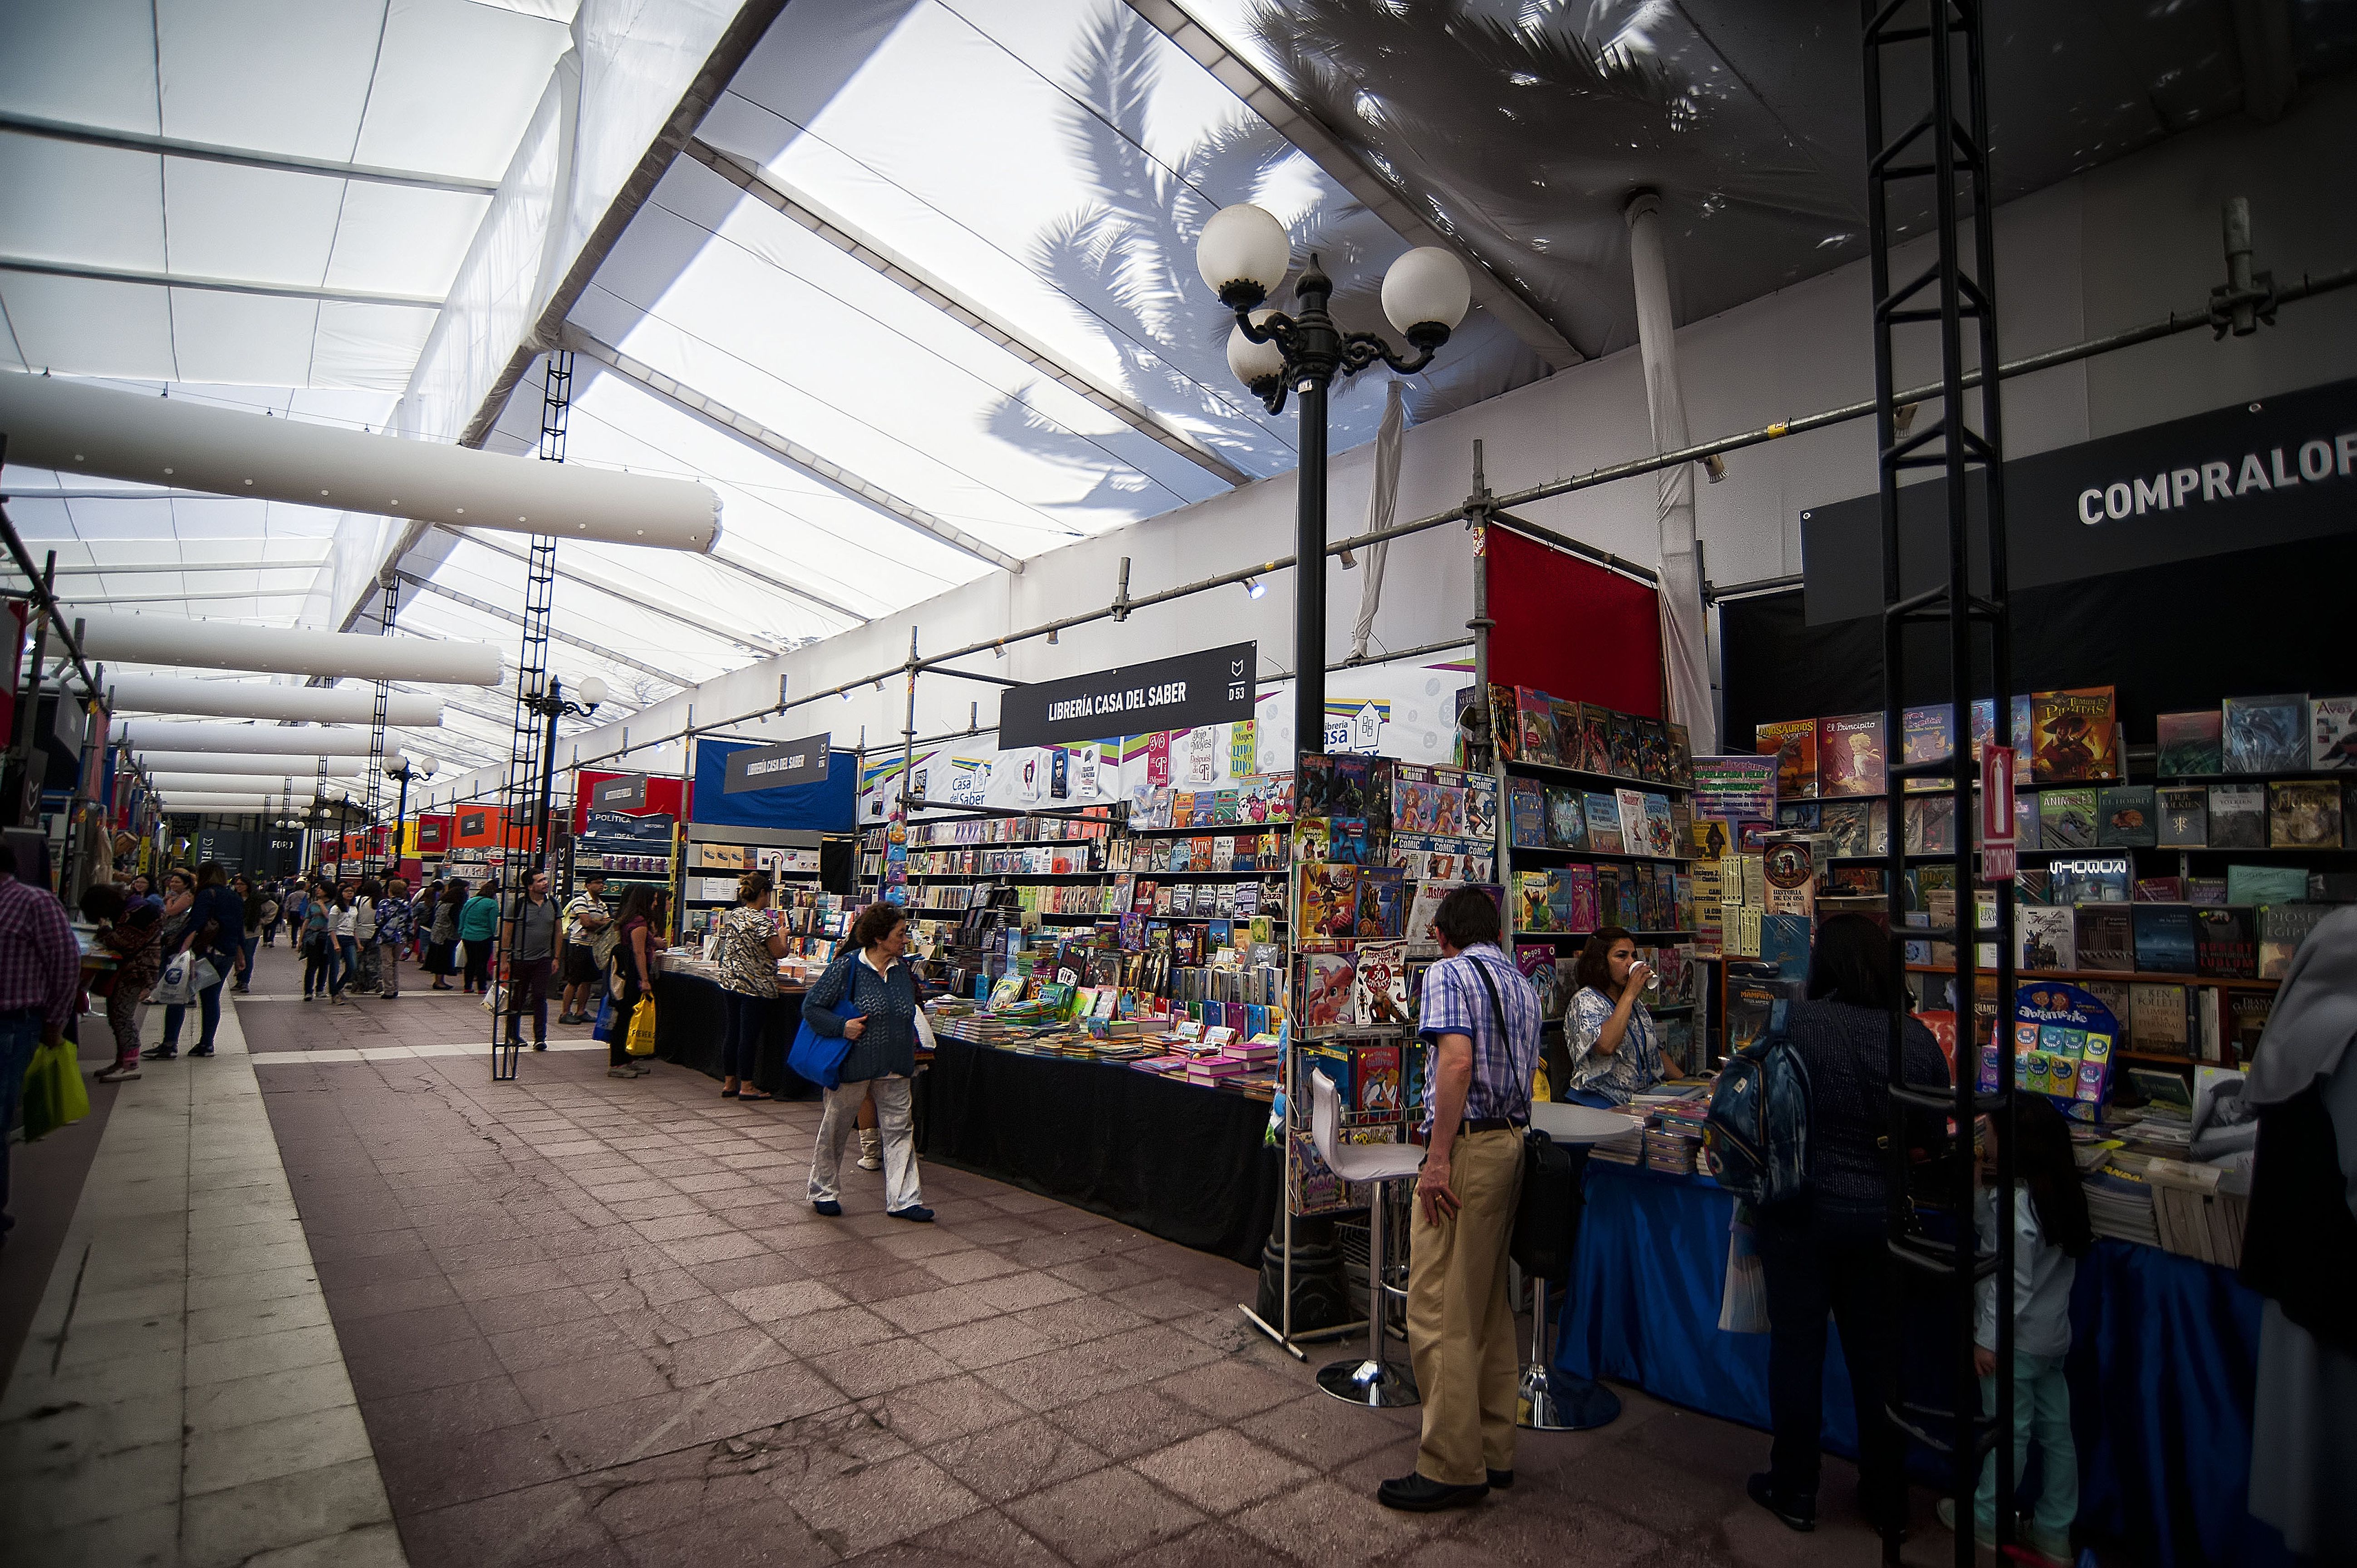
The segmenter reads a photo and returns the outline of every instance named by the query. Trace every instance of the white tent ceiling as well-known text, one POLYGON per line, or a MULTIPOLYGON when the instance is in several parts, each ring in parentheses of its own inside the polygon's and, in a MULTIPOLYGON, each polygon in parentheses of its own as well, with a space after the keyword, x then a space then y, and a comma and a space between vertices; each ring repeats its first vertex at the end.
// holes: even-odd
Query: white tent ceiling
MULTIPOLYGON (((1806 247, 1772 225, 1693 258, 1710 310, 1842 262, 1849 196, 1855 64, 1817 42, 1779 73, 1764 64, 1791 29, 1735 27, 1740 6, 1687 4, 1206 0, 0 0, 0 363, 362 427, 528 453, 539 445, 544 360, 515 375, 535 328, 577 350, 567 461, 702 478, 724 497, 725 537, 714 558, 565 544, 552 660, 568 684, 597 674, 626 708, 1092 534, 1293 467, 1294 419, 1268 417, 1225 368, 1226 323, 1193 272, 1193 237, 1216 208, 1249 199, 1275 210, 1333 274, 1345 326, 1379 326, 1378 280, 1422 223, 1484 259, 1513 323, 1478 308, 1410 397, 1419 417, 1480 400, 1621 341, 1618 201, 1641 178, 1707 225, 1804 218, 1806 247), (1312 158, 1245 103, 1258 72, 1320 119, 1312 158), (669 166, 644 161, 677 106, 709 96, 709 111, 669 166), (1512 124, 1484 141, 1449 116, 1491 98, 1512 124)), ((511 640, 524 578, 514 542, 404 535, 393 521, 7 468, 13 516, 35 549, 54 548, 78 601, 276 626, 373 624, 379 570, 398 560, 404 635, 511 640)), ((2038 108, 2004 144, 2029 185, 2232 108, 2241 82, 2212 45, 2223 0, 2188 0, 2137 22, 2127 0, 2104 0, 2105 27, 2134 33, 2142 52, 2090 87, 2006 24, 2008 99, 2038 108), (2175 81, 2188 59, 2200 81, 2135 123, 2080 112, 2129 79, 2175 81)), ((414 740, 461 763, 506 755, 508 701, 457 693, 444 731, 414 740)), ((1337 395, 1336 449, 1372 438, 1383 400, 1379 370, 1337 395)), ((2350 50, 2305 5, 2297 15, 2299 72, 2335 67, 2350 50)))

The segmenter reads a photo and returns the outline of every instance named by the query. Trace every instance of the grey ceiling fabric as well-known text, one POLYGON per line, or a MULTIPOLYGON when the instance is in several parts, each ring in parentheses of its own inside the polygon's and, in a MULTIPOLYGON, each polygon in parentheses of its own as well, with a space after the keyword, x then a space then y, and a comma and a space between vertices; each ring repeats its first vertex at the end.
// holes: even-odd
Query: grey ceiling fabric
MULTIPOLYGON (((1864 104, 1857 5, 1835 0, 1232 0, 1201 7, 1207 24, 1274 70, 1282 86, 1443 228, 1455 231, 1589 357, 1632 346, 1637 337, 1622 207, 1639 188, 1660 191, 1679 320, 1695 320, 1857 259, 1864 253, 1864 104)), ((2077 0, 2068 5, 1998 0, 1989 7, 1989 88, 1997 199, 2008 199, 2242 107, 2242 80, 2230 0, 2077 0)), ((2344 68, 2357 49, 2357 7, 2309 0, 2293 7, 2292 65, 2302 81, 2344 68)), ((1893 213, 1903 231, 1924 223, 1926 206, 1893 213)), ((1892 81, 1892 104, 1921 102, 1909 84, 1892 81)))

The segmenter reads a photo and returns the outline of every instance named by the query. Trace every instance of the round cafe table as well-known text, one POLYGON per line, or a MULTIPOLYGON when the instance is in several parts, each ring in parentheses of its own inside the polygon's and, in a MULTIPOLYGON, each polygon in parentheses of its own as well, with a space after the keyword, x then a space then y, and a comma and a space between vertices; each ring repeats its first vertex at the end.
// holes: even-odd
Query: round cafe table
MULTIPOLYGON (((1620 1415, 1622 1404, 1616 1393, 1594 1380, 1550 1371, 1553 1315, 1549 1310, 1546 1281, 1534 1280, 1534 1320, 1531 1354, 1521 1379, 1519 1426, 1534 1431, 1577 1431, 1605 1425, 1620 1415)), ((1531 1125, 1556 1143, 1575 1150, 1578 1176, 1583 1176, 1587 1150, 1596 1143, 1628 1133, 1641 1123, 1629 1114, 1564 1101, 1534 1103, 1531 1108, 1531 1125)), ((1566 1239, 1566 1256, 1577 1248, 1577 1219, 1573 1237, 1566 1239)))

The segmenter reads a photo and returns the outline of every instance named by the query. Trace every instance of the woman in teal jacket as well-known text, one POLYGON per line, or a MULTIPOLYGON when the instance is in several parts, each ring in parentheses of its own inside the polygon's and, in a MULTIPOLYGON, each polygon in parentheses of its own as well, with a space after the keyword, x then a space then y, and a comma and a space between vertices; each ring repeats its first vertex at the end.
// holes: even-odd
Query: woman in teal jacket
POLYGON ((491 959, 500 918, 496 880, 486 879, 461 908, 458 924, 458 936, 464 945, 466 958, 463 991, 490 993, 491 959))

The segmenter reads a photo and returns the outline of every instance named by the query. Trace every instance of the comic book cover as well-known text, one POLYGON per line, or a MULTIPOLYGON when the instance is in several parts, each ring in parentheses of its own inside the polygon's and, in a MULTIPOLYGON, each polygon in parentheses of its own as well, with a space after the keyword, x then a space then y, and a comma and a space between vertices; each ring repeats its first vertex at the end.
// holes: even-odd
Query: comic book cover
POLYGON ((1591 851, 1601 854, 1625 854, 1619 803, 1614 793, 1587 792, 1584 796, 1588 846, 1591 851))
POLYGON ((1405 874, 1400 868, 1370 866, 1360 869, 1356 934, 1361 939, 1397 940, 1405 934, 1406 905, 1405 874))
POLYGON ((1518 714, 1521 759, 1526 762, 1553 764, 1556 761, 1553 716, 1553 699, 1544 692, 1517 686, 1514 690, 1518 714))
POLYGON ((1821 717, 1817 722, 1818 794, 1828 797, 1882 794, 1887 787, 1883 715, 1878 713, 1821 717))
POLYGON ((1636 716, 1610 712, 1606 736, 1609 753, 1609 773, 1614 776, 1633 779, 1641 777, 1640 723, 1636 716))
POLYGON ((1393 771, 1391 827, 1394 833, 1420 833, 1431 832, 1429 791, 1433 782, 1431 769, 1407 764, 1397 764, 1393 771))
MULTIPOLYGON (((1355 1112, 1361 1116, 1395 1115, 1402 1107, 1403 1079, 1400 1046, 1389 1044, 1362 1044, 1353 1047, 1353 1074, 1357 1093, 1352 1102, 1355 1112)), ((1401 1003, 1394 1009, 1405 1022, 1404 976, 1399 976, 1395 968, 1393 983, 1402 988, 1401 1003)), ((1362 1021, 1370 1025, 1381 1021, 1371 1015, 1362 1021)), ((1370 999, 1375 994, 1372 987, 1364 988, 1370 999)), ((1362 968, 1368 960, 1361 954, 1362 968)))
POLYGON ((1307 865, 1329 860, 1330 843, 1329 823, 1323 816, 1305 816, 1296 820, 1292 831, 1294 842, 1293 857, 1298 863, 1307 865))
POLYGON ((1493 744, 1501 760, 1512 761, 1522 758, 1519 712, 1514 687, 1493 683, 1488 687, 1488 702, 1493 744))
POLYGON ((1544 794, 1547 843, 1553 848, 1576 850, 1587 848, 1584 801, 1579 791, 1570 787, 1551 785, 1545 788, 1544 794))
POLYGON ((1328 818, 1328 860, 1334 862, 1360 865, 1370 864, 1372 848, 1368 824, 1364 819, 1339 817, 1328 818))
POLYGON ((1576 932, 1586 933, 1594 931, 1600 925, 1596 869, 1592 865, 1579 864, 1565 868, 1565 880, 1568 886, 1568 922, 1565 929, 1576 932))
POLYGON ((2031 745, 2033 778, 2041 782, 2117 779, 2122 776, 2118 752, 2115 688, 2105 686, 2031 693, 2031 745))
POLYGON ((1330 940, 1349 938, 1355 934, 1360 866, 1353 865, 1323 863, 1303 866, 1301 871, 1304 936, 1305 940, 1330 940))
MULTIPOLYGON (((1906 708, 1902 714, 1902 761, 1909 766, 1949 760, 1954 756, 1955 738, 1953 706, 1946 704, 1906 708)), ((1907 779, 1906 789, 1920 792, 1941 790, 1949 787, 1946 779, 1933 778, 1907 779)))
POLYGON ((1610 771, 1610 736, 1613 716, 1611 711, 1597 703, 1582 703, 1581 708, 1579 768, 1589 773, 1605 774, 1610 771))
POLYGON ((1645 793, 1640 790, 1621 787, 1614 794, 1620 832, 1621 853, 1635 854, 1650 854, 1650 833, 1646 818, 1645 793))
POLYGON ((1329 807, 1325 814, 1331 818, 1364 819, 1368 816, 1371 759, 1363 756, 1340 755, 1333 757, 1329 807))
POLYGON ((2166 713, 2156 714, 2157 747, 2156 770, 2159 777, 2173 778, 2213 776, 2222 771, 2222 717, 2219 709, 2166 713))
POLYGON ((1515 944, 1513 957, 1517 968, 1538 993, 1543 1019, 1559 1016, 1562 1004, 1556 993, 1556 950, 1552 943, 1515 944))
POLYGON ((1518 848, 1544 848, 1548 843, 1544 788, 1537 780, 1518 777, 1509 780, 1510 816, 1512 843, 1518 848))
POLYGON ((1581 752, 1581 703, 1555 698, 1550 704, 1553 757, 1558 766, 1578 768, 1581 752))
POLYGON ((1755 729, 1755 753, 1778 756, 1778 800, 1788 800, 1813 798, 1819 794, 1819 770, 1816 719, 1802 719, 1758 725, 1755 729))
POLYGON ((1548 884, 1547 896, 1550 911, 1551 929, 1568 930, 1571 915, 1571 887, 1566 867, 1547 871, 1548 884))
POLYGON ((1310 754, 1298 757, 1296 788, 1297 817, 1321 818, 1331 814, 1334 757, 1321 754, 1310 754))
POLYGON ((1663 858, 1676 857, 1680 851, 1670 800, 1663 794, 1648 792, 1643 797, 1648 844, 1645 853, 1663 858))
POLYGON ((1516 873, 1515 885, 1516 897, 1514 929, 1521 931, 1545 931, 1553 929, 1553 915, 1547 874, 1543 871, 1521 871, 1516 873))
POLYGON ((1682 788, 1690 788, 1693 782, 1691 741, 1686 725, 1670 721, 1664 726, 1670 751, 1671 776, 1668 782, 1682 788))
MULTIPOLYGON (((1469 774, 1466 778, 1460 797, 1453 790, 1451 796, 1461 800, 1462 819, 1457 829, 1458 836, 1485 844, 1494 844, 1499 807, 1498 779, 1488 774, 1469 774)), ((1437 812, 1436 832, 1441 831, 1440 819, 1437 812)), ((1445 799, 1440 804, 1444 810, 1448 802, 1445 799)))
POLYGON ((1606 870, 1617 870, 1614 904, 1615 922, 1633 929, 1644 929, 1644 920, 1638 880, 1634 874, 1635 867, 1599 867, 1599 898, 1601 898, 1601 873, 1606 870))
POLYGON ((2222 703, 2222 771, 2228 773, 2298 772, 2309 770, 2310 749, 2306 693, 2227 698, 2222 703))
POLYGON ((1334 952, 1309 952, 1302 955, 1302 1022, 1305 1029, 1313 1030, 1358 1026, 1355 961, 1352 954, 1334 952))
POLYGON ((1362 942, 1355 954, 1352 1004, 1361 1026, 1407 1023, 1405 976, 1406 943, 1403 940, 1362 942))
POLYGON ((1637 777, 1648 782, 1663 783, 1668 781, 1671 770, 1668 743, 1664 725, 1659 718, 1639 715, 1632 718, 1637 738, 1637 777))

